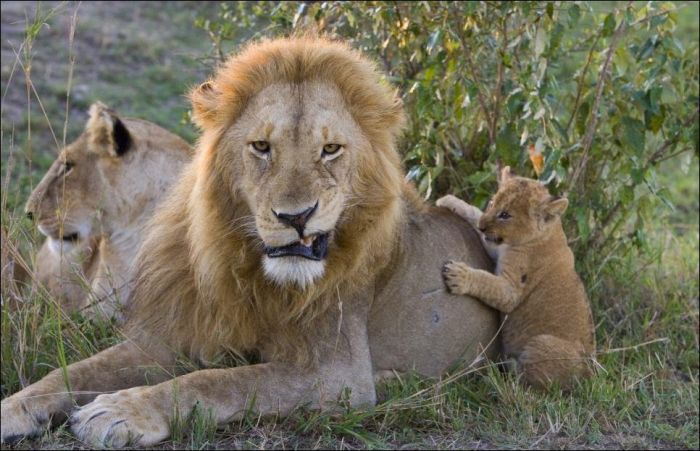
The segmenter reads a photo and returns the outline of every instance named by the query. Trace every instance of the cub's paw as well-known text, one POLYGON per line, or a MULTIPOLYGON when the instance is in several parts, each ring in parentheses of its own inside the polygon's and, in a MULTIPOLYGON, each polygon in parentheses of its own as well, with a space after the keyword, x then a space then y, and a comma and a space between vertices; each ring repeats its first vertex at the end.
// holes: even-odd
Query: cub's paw
POLYGON ((471 287, 471 268, 462 262, 450 261, 444 265, 442 273, 445 284, 450 292, 454 294, 469 294, 471 287))
POLYGON ((455 196, 451 195, 447 195, 442 197, 436 201, 436 206, 450 209, 451 211, 456 212, 458 209, 466 204, 465 202, 455 196))
POLYGON ((2 443, 15 443, 24 438, 35 438, 42 435, 46 431, 49 426, 49 415, 42 411, 37 411, 33 410, 31 400, 13 397, 3 400, 0 404, 0 438, 2 443))
POLYGON ((465 219, 475 227, 483 213, 481 210, 452 195, 446 195, 436 201, 436 206, 446 208, 450 210, 459 216, 465 219))
POLYGON ((70 419, 71 428, 76 437, 82 441, 96 447, 122 448, 128 445, 137 446, 149 446, 162 441, 170 435, 169 424, 166 413, 160 411, 154 406, 147 393, 150 388, 139 387, 131 389, 124 390, 111 394, 104 394, 99 396, 92 402, 73 413, 70 419))

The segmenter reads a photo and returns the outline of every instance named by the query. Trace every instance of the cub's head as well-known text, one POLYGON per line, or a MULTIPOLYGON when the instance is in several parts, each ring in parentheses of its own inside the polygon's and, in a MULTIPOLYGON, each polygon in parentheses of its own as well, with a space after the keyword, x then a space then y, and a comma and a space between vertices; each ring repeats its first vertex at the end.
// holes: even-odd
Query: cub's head
POLYGON ((132 147, 132 137, 123 122, 102 103, 98 102, 91 106, 86 128, 79 138, 64 148, 30 196, 24 209, 30 218, 35 220, 41 233, 48 237, 51 249, 56 251, 61 247, 64 252, 70 250, 77 242, 89 239, 95 230, 97 214, 105 200, 105 179, 103 171, 116 165, 122 165, 121 161, 132 147))
POLYGON ((568 206, 568 199, 551 196, 545 186, 535 180, 514 176, 511 172, 509 167, 505 167, 500 174, 499 187, 497 192, 489 203, 486 210, 479 221, 478 226, 487 239, 498 244, 518 245, 526 243, 548 234, 552 227, 560 227, 560 218, 568 206))
POLYGON ((259 242, 261 264, 267 277, 279 285, 295 284, 304 289, 326 275, 329 268, 355 264, 368 245, 386 246, 379 242, 384 215, 393 218, 402 183, 400 163, 393 143, 404 122, 401 103, 394 91, 382 81, 373 64, 344 44, 313 38, 288 38, 253 44, 226 64, 213 79, 191 93, 196 118, 205 132, 202 142, 211 144, 203 151, 210 179, 222 182, 216 188, 217 209, 226 210, 237 204, 236 213, 226 219, 235 227, 243 228, 251 239, 259 242))

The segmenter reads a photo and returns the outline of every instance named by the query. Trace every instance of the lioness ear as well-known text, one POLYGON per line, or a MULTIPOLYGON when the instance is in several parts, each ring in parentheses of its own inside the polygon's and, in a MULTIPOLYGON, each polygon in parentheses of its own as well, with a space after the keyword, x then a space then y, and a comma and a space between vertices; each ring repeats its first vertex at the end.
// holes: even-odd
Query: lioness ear
POLYGON ((498 180, 499 185, 503 183, 507 180, 511 178, 513 175, 510 166, 505 166, 500 172, 498 180))
POLYGON ((209 80, 194 88, 189 93, 189 98, 193 108, 193 118, 196 124, 201 128, 206 128, 213 125, 216 116, 218 92, 215 88, 213 81, 209 80))
POLYGON ((561 217, 567 209, 568 205, 568 199, 554 196, 550 196, 544 203, 542 209, 544 216, 545 221, 549 221, 557 217, 561 217))
POLYGON ((90 146, 94 151, 104 153, 113 157, 120 157, 126 153, 130 148, 132 143, 131 135, 126 127, 116 114, 101 102, 96 102, 90 107, 89 114, 89 119, 86 126, 86 130, 90 146))

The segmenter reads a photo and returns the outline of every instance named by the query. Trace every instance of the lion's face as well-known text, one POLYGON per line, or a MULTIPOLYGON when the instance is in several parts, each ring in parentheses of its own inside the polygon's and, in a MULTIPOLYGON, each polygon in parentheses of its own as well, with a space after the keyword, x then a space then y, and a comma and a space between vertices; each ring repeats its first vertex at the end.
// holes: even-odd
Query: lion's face
POLYGON ((241 193, 254 217, 254 234, 260 238, 264 246, 263 264, 266 275, 277 283, 294 282, 304 287, 323 275, 328 255, 334 240, 334 232, 353 197, 353 180, 359 155, 370 150, 369 143, 346 108, 340 92, 333 85, 317 82, 305 82, 301 84, 275 84, 264 89, 255 96, 241 116, 224 136, 224 151, 219 151, 220 158, 229 159, 229 164, 240 163, 235 173, 236 190, 241 193))
POLYGON ((35 220, 41 233, 47 237, 50 248, 57 253, 70 251, 78 244, 91 239, 94 234, 105 231, 103 216, 115 215, 113 206, 127 203, 136 197, 125 202, 117 200, 123 197, 121 187, 125 180, 133 186, 133 181, 128 181, 126 174, 136 172, 137 162, 127 156, 132 145, 132 137, 123 122, 107 107, 98 102, 90 108, 90 117, 84 132, 78 139, 64 148, 30 196, 25 207, 28 216, 35 220))
POLYGON ((99 176, 95 169, 98 156, 87 150, 87 140, 82 137, 62 150, 28 200, 26 210, 36 222, 41 233, 49 238, 49 245, 54 252, 69 251, 80 241, 88 239, 92 233, 97 209, 97 202, 95 189, 99 181, 99 176))
POLYGON ((564 212, 568 204, 566 199, 551 196, 545 186, 535 180, 511 175, 510 170, 507 166, 502 173, 498 191, 493 197, 479 221, 478 226, 487 239, 497 244, 520 245, 537 239, 550 233, 550 229, 564 212))

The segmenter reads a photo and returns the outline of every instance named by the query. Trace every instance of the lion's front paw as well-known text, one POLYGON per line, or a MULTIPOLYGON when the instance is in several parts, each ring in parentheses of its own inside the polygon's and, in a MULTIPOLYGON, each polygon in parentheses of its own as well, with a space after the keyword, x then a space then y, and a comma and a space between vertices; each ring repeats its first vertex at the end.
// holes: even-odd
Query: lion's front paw
POLYGON ((36 411, 32 409, 30 401, 22 398, 11 397, 4 400, 0 403, 0 437, 2 443, 14 443, 24 438, 32 438, 42 435, 49 425, 49 415, 42 411, 36 411))
POLYGON ((471 285, 471 273, 472 269, 468 267, 465 263, 461 262, 450 261, 444 265, 442 273, 446 286, 451 293, 458 294, 469 294, 471 285))
POLYGON ((128 390, 124 390, 111 394, 104 394, 99 396, 92 402, 75 412, 70 419, 71 429, 77 438, 93 446, 103 447, 122 448, 128 444, 136 446, 149 446, 166 439, 169 435, 169 423, 165 413, 152 406, 144 395, 149 388, 138 387, 128 390))

